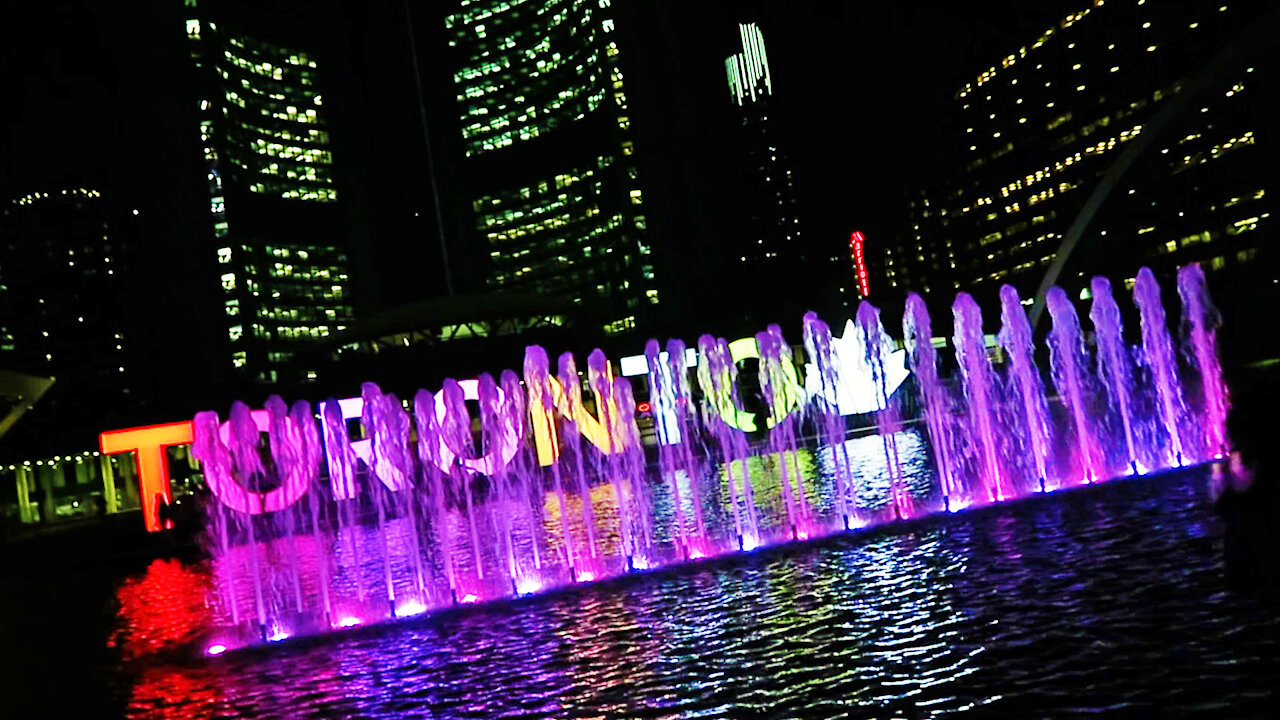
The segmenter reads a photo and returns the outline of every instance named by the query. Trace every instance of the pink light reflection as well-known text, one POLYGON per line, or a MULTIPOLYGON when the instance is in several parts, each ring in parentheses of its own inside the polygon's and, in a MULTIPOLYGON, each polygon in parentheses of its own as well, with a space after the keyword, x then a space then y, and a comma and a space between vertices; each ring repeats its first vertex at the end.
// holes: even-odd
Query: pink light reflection
POLYGON ((423 613, 428 609, 424 604, 416 600, 408 600, 398 605, 394 614, 398 617, 404 617, 418 615, 423 613))
POLYGON ((516 583, 516 590, 517 594, 522 596, 536 593, 542 589, 542 583, 537 577, 525 577, 520 579, 516 583))

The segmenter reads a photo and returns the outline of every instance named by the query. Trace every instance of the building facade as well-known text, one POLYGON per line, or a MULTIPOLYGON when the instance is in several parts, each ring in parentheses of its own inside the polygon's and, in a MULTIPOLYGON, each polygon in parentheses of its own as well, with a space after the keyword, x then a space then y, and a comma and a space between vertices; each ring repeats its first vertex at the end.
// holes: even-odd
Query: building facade
POLYGON ((83 435, 92 439, 94 425, 105 408, 118 407, 129 401, 141 374, 135 335, 138 323, 130 291, 132 258, 136 236, 135 211, 105 200, 99 190, 90 187, 64 186, 29 193, 6 202, 0 222, 0 347, 0 368, 57 380, 27 421, 16 426, 14 440, 31 452, 50 451, 83 429, 83 435))
POLYGON ((750 215, 751 237, 741 244, 737 259, 748 282, 759 283, 777 282, 795 276, 800 270, 803 259, 800 248, 800 223, 797 210, 794 170, 784 150, 767 51, 760 27, 754 23, 740 23, 738 27, 742 50, 725 59, 725 64, 730 94, 737 107, 740 124, 737 128, 743 163, 743 176, 749 197, 744 198, 743 207, 750 215))
MULTIPOLYGON (((993 294, 1004 283, 1014 284, 1025 297, 1036 290, 1067 231, 1106 172, 1163 108, 1188 87, 1196 73, 1232 44, 1261 13, 1261 3, 1190 2, 1177 5, 1139 0, 1096 0, 1016 47, 955 94, 956 116, 966 154, 965 169, 950 182, 909 197, 908 232, 882 256, 883 271, 891 286, 925 292, 951 292, 958 288, 993 294)), ((1089 226, 1058 284, 1083 294, 1089 276, 1100 273, 1131 283, 1139 266, 1148 265, 1160 272, 1198 260, 1212 270, 1224 270, 1253 261, 1274 199, 1257 151, 1262 140, 1256 126, 1255 67, 1241 67, 1237 76, 1197 98, 1192 108, 1172 122, 1114 189, 1089 226)))
POLYGON ((229 29, 227 21, 201 14, 189 0, 186 33, 199 79, 199 133, 207 171, 209 215, 217 263, 231 363, 242 377, 261 384, 305 380, 310 372, 293 361, 298 348, 345 329, 352 317, 349 238, 343 231, 328 118, 316 55, 229 29))
POLYGON ((572 303, 590 323, 609 333, 627 331, 654 313, 660 300, 649 239, 623 68, 620 62, 613 9, 609 0, 462 0, 459 9, 444 20, 455 61, 453 75, 461 118, 465 181, 478 241, 488 250, 483 291, 548 297, 572 303))

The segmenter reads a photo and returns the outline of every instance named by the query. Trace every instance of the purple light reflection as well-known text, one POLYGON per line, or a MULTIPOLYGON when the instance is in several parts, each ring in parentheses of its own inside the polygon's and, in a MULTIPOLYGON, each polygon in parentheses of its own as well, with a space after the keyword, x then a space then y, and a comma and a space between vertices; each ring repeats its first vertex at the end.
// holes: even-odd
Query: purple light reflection
MULTIPOLYGON (((1044 444, 1015 438, 1027 422, 1039 428, 1039 395, 1031 336, 1022 338, 1020 375, 1006 363, 993 363, 977 302, 966 295, 957 300, 955 338, 961 371, 931 386, 932 423, 881 411, 874 427, 854 427, 839 410, 804 394, 780 328, 729 343, 709 336, 698 342, 706 361, 696 369, 702 396, 693 395, 682 363, 650 367, 651 397, 681 410, 679 429, 641 443, 630 386, 613 381, 601 354, 592 353, 590 384, 582 386, 571 357, 562 359, 560 376, 546 375, 545 350, 529 348, 524 390, 516 373, 504 373, 501 394, 489 377, 478 423, 455 386, 443 406, 423 395, 416 430, 418 458, 382 456, 403 451, 396 439, 410 436, 407 417, 391 395, 378 395, 368 386, 360 421, 379 439, 354 452, 341 417, 326 417, 323 435, 305 424, 308 413, 274 425, 256 449, 248 436, 229 453, 263 455, 259 481, 276 471, 310 478, 305 500, 273 512, 251 514, 222 509, 212 520, 214 582, 204 637, 219 637, 222 649, 418 615, 453 606, 519 596, 727 554, 1006 501, 1102 479, 1126 457, 1125 474, 1145 475, 1170 446, 1163 400, 1179 397, 1154 385, 1174 380, 1147 370, 1133 374, 1128 353, 1113 354, 1118 376, 1132 376, 1132 427, 1156 429, 1124 435, 1109 431, 1100 384, 1097 360, 1086 348, 1075 312, 1061 292, 1053 294, 1055 379, 1069 402, 1047 413, 1059 419, 1044 444), (737 386, 737 355, 760 356, 763 416, 737 386), (444 448, 456 459, 489 458, 492 478, 442 461, 444 448), (340 465, 337 481, 319 472, 320 455, 340 465), (491 455, 511 437, 521 439, 513 454, 491 455), (1009 389, 1015 386, 1029 390, 1033 403, 1009 389), (953 461, 942 472, 933 467, 942 456, 953 461)), ((892 342, 873 307, 863 306, 860 338, 885 408, 911 408, 901 395, 924 392, 919 383, 887 384, 878 361, 892 342)), ((867 363, 841 363, 816 318, 807 318, 809 352, 831 354, 818 363, 829 385, 867 363)), ((915 303, 916 352, 924 352, 928 309, 915 303)), ((1006 302, 1004 322, 1016 320, 1022 305, 1006 302)))

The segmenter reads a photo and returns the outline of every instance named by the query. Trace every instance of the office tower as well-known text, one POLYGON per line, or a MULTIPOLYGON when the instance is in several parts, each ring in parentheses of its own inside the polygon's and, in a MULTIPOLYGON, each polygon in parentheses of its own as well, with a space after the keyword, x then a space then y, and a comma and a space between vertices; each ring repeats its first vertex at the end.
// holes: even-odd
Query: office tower
POLYGON ((910 190, 906 200, 905 227, 901 227, 897 238, 880 249, 867 253, 868 272, 889 289, 900 287, 925 294, 936 293, 945 297, 950 292, 961 288, 956 270, 958 265, 956 253, 958 243, 951 229, 951 221, 946 210, 948 204, 958 202, 962 192, 948 183, 938 183, 928 188, 910 190))
POLYGON ((488 251, 483 290, 494 293, 545 297, 572 303, 580 319, 610 333, 628 331, 653 313, 659 301, 624 78, 610 0, 463 0, 459 9, 444 20, 455 64, 453 76, 461 118, 465 182, 479 240, 488 251))
POLYGON ((1230 68, 1227 78, 1216 78, 1163 128, 1160 112, 1195 85, 1198 73, 1239 40, 1263 8, 1260 3, 1193 2, 1176 5, 1140 0, 1097 2, 1069 14, 1044 32, 1025 39, 956 93, 956 115, 967 166, 949 185, 912 197, 911 236, 884 257, 892 287, 951 292, 956 286, 993 294, 1001 284, 1012 283, 1026 296, 1036 290, 1070 226, 1113 164, 1144 133, 1158 133, 1097 210, 1059 282, 1073 294, 1087 295, 1088 277, 1100 273, 1129 283, 1142 264, 1163 272, 1192 261, 1204 261, 1209 270, 1228 270, 1254 260, 1274 193, 1267 183, 1254 97, 1264 74, 1248 60, 1230 68))
POLYGON ((766 268, 788 255, 787 249, 799 235, 795 205, 793 173, 784 154, 779 149, 779 130, 767 53, 761 29, 754 23, 739 23, 742 50, 725 59, 730 94, 739 109, 741 143, 747 180, 755 196, 744 203, 750 210, 756 231, 753 246, 744 250, 745 257, 739 261, 766 268))
MULTIPOLYGON (((737 26, 742 50, 725 59, 730 96, 736 105, 739 122, 737 136, 746 196, 742 198, 741 207, 749 216, 749 237, 735 247, 739 273, 751 287, 768 288, 788 297, 794 295, 805 257, 801 249, 800 233, 793 168, 784 147, 766 46, 760 27, 754 23, 741 23, 737 26)), ((846 257, 829 259, 843 267, 848 261, 846 257)), ((768 292, 757 296, 760 300, 773 301, 768 292)), ((805 276, 812 278, 812 268, 805 276)))
POLYGON ((352 315, 348 256, 351 250, 334 174, 331 128, 321 82, 323 71, 313 53, 260 39, 230 27, 235 20, 202 15, 189 0, 186 28, 191 54, 199 74, 199 132, 207 170, 209 214, 219 275, 232 365, 247 379, 263 383, 306 380, 310 371, 291 362, 298 348, 346 328, 352 315))

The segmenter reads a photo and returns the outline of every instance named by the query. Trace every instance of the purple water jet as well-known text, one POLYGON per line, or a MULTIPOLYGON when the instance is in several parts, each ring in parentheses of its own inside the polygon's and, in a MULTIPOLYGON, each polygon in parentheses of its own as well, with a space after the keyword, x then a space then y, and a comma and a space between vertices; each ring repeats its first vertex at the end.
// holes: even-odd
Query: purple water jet
POLYGON ((976 431, 976 440, 981 459, 982 471, 981 480, 989 502, 1001 501, 1009 497, 1009 490, 1002 470, 996 432, 997 380, 985 347, 980 308, 970 295, 962 292, 958 294, 953 306, 955 351, 964 386, 964 395, 967 403, 970 428, 976 431))
MULTIPOLYGON (((553 381, 549 371, 549 360, 544 349, 535 345, 527 347, 524 363, 524 378, 529 394, 529 404, 535 434, 539 425, 543 426, 542 432, 555 437, 555 413, 553 381)), ((571 575, 575 574, 578 560, 569 519, 569 509, 564 481, 558 462, 551 462, 553 485, 561 526, 561 541, 564 555, 563 561, 570 569, 571 575)))
POLYGON ((1123 339, 1123 327, 1120 311, 1114 299, 1109 279, 1097 275, 1091 282, 1092 305, 1089 317, 1094 325, 1099 361, 1100 373, 1109 398, 1118 409, 1124 434, 1128 462, 1133 473, 1139 473, 1140 465, 1134 428, 1131 360, 1123 339))
POLYGON ((704 423, 719 447, 732 499, 735 495, 733 488, 736 481, 740 479, 742 490, 742 512, 740 518, 742 533, 738 538, 738 549, 751 549, 762 543, 751 476, 748 466, 749 444, 745 431, 735 423, 730 423, 730 418, 736 418, 739 412, 736 366, 733 362, 726 341, 709 335, 699 337, 698 345, 701 358, 697 370, 697 376, 703 396, 703 409, 704 423), (735 480, 735 467, 739 475, 735 480))
POLYGON ((1029 449, 1041 491, 1045 491, 1049 475, 1047 464, 1052 452, 1049 409, 1040 372, 1035 364, 1032 330, 1016 289, 1009 285, 1003 285, 1000 291, 1002 324, 998 339, 1008 356, 1010 380, 1015 394, 1020 400, 1023 418, 1028 431, 1029 449))
POLYGON ((1226 386, 1223 381, 1216 340, 1216 332, 1220 322, 1220 317, 1209 296, 1206 280, 1201 265, 1194 263, 1179 269, 1177 277, 1177 284, 1182 303, 1186 342, 1191 357, 1199 373, 1205 420, 1205 445, 1210 456, 1225 457, 1229 450, 1226 428, 1229 406, 1226 386))
POLYGON ((1088 356, 1077 314, 1070 300, 1061 288, 1052 287, 1046 295, 1047 306, 1052 319, 1052 327, 1049 337, 1049 342, 1053 380, 1073 419, 1077 449, 1077 459, 1082 469, 1084 482, 1091 483, 1102 478, 1100 471, 1100 456, 1089 419, 1091 411, 1088 405, 1087 380, 1088 356))
POLYGON ((940 377, 937 366, 937 353, 932 343, 931 320, 923 298, 915 293, 909 293, 903 320, 904 343, 920 395, 934 459, 941 482, 946 509, 958 508, 968 503, 952 457, 954 445, 952 428, 950 391, 940 377))
POLYGON ((903 479, 897 442, 898 420, 895 406, 893 402, 885 368, 885 358, 893 351, 880 319, 879 309, 866 301, 861 301, 856 313, 858 334, 866 353, 866 360, 872 371, 872 376, 879 398, 882 409, 875 413, 876 424, 881 438, 890 478, 890 489, 895 516, 899 518, 905 518, 911 515, 910 501, 903 486, 903 479))
POLYGON ((1168 439, 1170 455, 1167 466, 1181 466, 1188 458, 1185 452, 1180 429, 1186 411, 1181 382, 1177 372, 1177 364, 1167 326, 1165 313, 1161 300, 1161 290, 1151 270, 1143 266, 1139 271, 1135 280, 1133 299, 1140 311, 1140 320, 1142 339, 1142 354, 1144 362, 1154 381, 1160 418, 1168 439))
POLYGON ((781 474, 781 489, 789 520, 793 539, 810 532, 811 514, 805 496, 797 462, 795 458, 796 446, 794 423, 797 414, 792 411, 798 404, 798 388, 786 371, 791 361, 790 352, 777 325, 771 325, 769 329, 756 335, 760 358, 758 373, 762 396, 769 411, 767 421, 771 454, 777 457, 781 474))
POLYGON ((823 438, 833 455, 834 477, 836 508, 846 530, 851 526, 851 515, 856 514, 856 493, 851 490, 854 483, 848 472, 849 461, 846 440, 847 431, 844 418, 836 401, 840 381, 838 360, 833 349, 830 329, 814 312, 808 312, 803 319, 804 342, 806 351, 819 377, 820 393, 811 401, 821 420, 821 430, 823 438))

